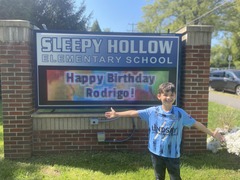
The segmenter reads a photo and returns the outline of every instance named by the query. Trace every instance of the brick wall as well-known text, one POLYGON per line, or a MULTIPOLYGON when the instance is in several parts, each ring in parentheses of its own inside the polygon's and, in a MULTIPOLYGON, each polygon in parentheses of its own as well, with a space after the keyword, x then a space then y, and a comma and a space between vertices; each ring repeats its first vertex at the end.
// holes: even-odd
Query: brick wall
POLYGON ((0 24, 0 28, 4 26, 6 28, 1 31, 0 32, 4 34, 1 36, 0 45, 1 76, 2 90, 3 123, 4 133, 4 154, 6 158, 21 158, 30 157, 32 153, 32 122, 31 115, 33 112, 33 101, 32 70, 32 51, 30 43, 21 41, 22 35, 17 34, 22 30, 30 28, 29 22, 23 21, 19 21, 15 25, 11 20, 9 23, 1 21, 0 24), (8 37, 10 38, 7 40, 2 39, 8 37))
MULTIPOLYGON (((33 154, 52 152, 91 150, 115 150, 113 149, 124 150, 145 151, 147 148, 147 142, 146 138, 147 132, 147 128, 143 129, 137 129, 133 138, 125 143, 98 143, 96 137, 96 132, 100 132, 96 128, 76 130, 70 129, 39 129, 34 129, 32 115, 34 111, 33 74, 32 38, 32 27, 28 21, 16 21, 0 21, 0 54, 1 70, 3 117, 4 139, 4 154, 6 158, 18 158, 29 157, 33 154)), ((206 26, 188 26, 178 32, 183 34, 183 54, 181 70, 181 107, 183 108, 195 118, 206 125, 208 113, 208 84, 211 36, 212 27, 206 26)), ((183 152, 197 152, 206 150, 206 135, 192 128, 184 130, 183 145, 183 152)), ((131 129, 111 129, 105 129, 107 138, 118 137, 124 137, 130 133, 131 129)), ((72 121, 63 121, 62 123, 74 128, 74 125, 69 123, 72 121)))
MULTIPOLYGON (((38 131, 34 131, 33 136, 34 136, 33 143, 34 143, 33 150, 34 154, 53 153, 58 153, 68 151, 87 151, 91 150, 96 151, 124 150, 133 151, 147 151, 147 130, 136 130, 133 137, 129 140, 123 143, 121 142, 98 142, 97 134, 100 130, 92 129, 90 130, 52 130, 38 131)), ((118 140, 122 140, 128 138, 131 134, 133 130, 115 130, 104 130, 106 136, 106 140, 113 140, 114 137, 118 140)))
MULTIPOLYGON (((183 67, 183 71, 186 75, 182 81, 184 85, 181 93, 182 95, 182 107, 198 121, 206 125, 208 120, 208 100, 209 68, 210 46, 192 46, 190 45, 185 47, 185 49, 187 56, 183 67)), ((185 152, 202 151, 206 150, 206 139, 207 135, 195 129, 189 129, 191 130, 185 128, 184 135, 183 148, 185 152)))
POLYGON ((105 121, 104 113, 86 114, 71 114, 67 113, 61 114, 57 113, 55 114, 37 113, 32 114, 33 120, 33 154, 38 154, 46 152, 50 153, 53 152, 69 151, 92 150, 99 150, 103 151, 112 150, 144 151, 147 151, 148 139, 148 130, 146 122, 139 120, 139 118, 123 118, 113 121, 105 121), (97 136, 98 132, 105 132, 105 138, 107 142, 98 142, 98 138, 97 136), (92 125, 89 120, 93 118, 98 118, 99 122, 98 124, 92 125), (108 142, 113 140, 117 140, 114 142, 108 142), (115 142, 117 141, 124 141, 122 142, 115 142), (126 141, 124 140, 129 139, 126 141))
MULTIPOLYGON (((183 45, 182 49, 183 53, 181 73, 181 82, 182 88, 180 97, 181 107, 187 111, 193 118, 207 126, 208 118, 208 99, 209 77, 210 66, 211 32, 213 31, 213 27, 209 26, 203 26, 199 27, 193 26, 189 26, 182 29, 179 33, 183 34, 183 45)), ((201 152, 206 151, 206 141, 207 135, 193 128, 184 128, 183 147, 183 152, 187 153, 192 152, 201 152)))

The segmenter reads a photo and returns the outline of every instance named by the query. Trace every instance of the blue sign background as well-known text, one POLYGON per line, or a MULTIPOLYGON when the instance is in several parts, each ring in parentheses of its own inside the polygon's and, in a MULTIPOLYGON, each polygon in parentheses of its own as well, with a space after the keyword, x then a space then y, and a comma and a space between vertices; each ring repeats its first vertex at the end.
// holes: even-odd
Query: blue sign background
POLYGON ((39 32, 36 34, 37 44, 37 65, 52 66, 65 66, 110 67, 177 67, 179 59, 179 36, 150 36, 142 35, 144 36, 136 35, 107 35, 77 34, 53 33, 39 32))

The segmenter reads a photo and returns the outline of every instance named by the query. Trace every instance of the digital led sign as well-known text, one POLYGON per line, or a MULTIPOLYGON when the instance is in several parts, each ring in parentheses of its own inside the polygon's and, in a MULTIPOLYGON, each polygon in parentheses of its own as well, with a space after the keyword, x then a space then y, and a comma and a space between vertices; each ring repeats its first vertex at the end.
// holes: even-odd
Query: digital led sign
POLYGON ((169 81, 173 82, 178 89, 179 74, 178 72, 180 51, 179 50, 180 36, 176 35, 136 34, 116 33, 88 34, 66 33, 60 33, 44 31, 35 31, 36 43, 36 76, 37 104, 37 108, 54 107, 52 108, 62 107, 82 107, 121 106, 125 107, 134 106, 146 106, 160 104, 156 97, 159 84, 169 81))

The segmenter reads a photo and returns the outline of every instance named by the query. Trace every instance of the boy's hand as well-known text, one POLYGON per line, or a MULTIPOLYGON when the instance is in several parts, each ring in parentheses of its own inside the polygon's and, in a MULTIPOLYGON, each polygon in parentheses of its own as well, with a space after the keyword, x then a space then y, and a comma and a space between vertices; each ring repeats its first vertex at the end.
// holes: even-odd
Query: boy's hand
POLYGON ((105 112, 105 117, 109 119, 117 117, 115 110, 112 108, 111 107, 111 111, 107 112, 105 112))
POLYGON ((225 143, 225 139, 224 136, 221 135, 218 131, 219 130, 215 130, 213 134, 213 137, 217 139, 218 140, 223 143, 224 141, 225 143))

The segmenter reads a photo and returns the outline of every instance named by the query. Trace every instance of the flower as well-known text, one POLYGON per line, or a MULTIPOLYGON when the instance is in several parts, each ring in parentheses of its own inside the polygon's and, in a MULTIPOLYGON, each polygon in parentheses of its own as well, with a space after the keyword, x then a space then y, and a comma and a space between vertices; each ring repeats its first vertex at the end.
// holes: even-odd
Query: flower
POLYGON ((226 142, 225 140, 225 144, 222 144, 217 140, 211 137, 207 139, 207 149, 212 151, 214 153, 218 152, 218 150, 223 149, 221 148, 225 147, 229 153, 236 154, 238 156, 240 156, 240 128, 238 127, 237 127, 230 130, 228 132, 224 130, 220 131, 224 135, 226 142))
POLYGON ((212 137, 211 137, 207 139, 207 149, 212 151, 213 153, 217 153, 220 148, 221 150, 221 145, 220 141, 217 140, 212 137))
POLYGON ((226 147, 229 153, 231 153, 235 154, 239 156, 240 154, 240 129, 238 128, 234 128, 232 131, 225 135, 226 143, 226 147))

